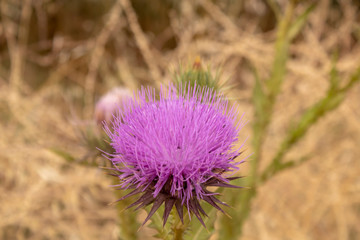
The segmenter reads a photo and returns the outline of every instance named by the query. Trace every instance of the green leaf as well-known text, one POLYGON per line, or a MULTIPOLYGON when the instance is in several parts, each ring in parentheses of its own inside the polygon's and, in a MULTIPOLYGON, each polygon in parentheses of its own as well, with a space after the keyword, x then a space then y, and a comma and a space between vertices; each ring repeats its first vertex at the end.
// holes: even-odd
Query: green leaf
POLYGON ((165 226, 163 228, 163 220, 162 216, 164 209, 164 205, 162 205, 154 214, 150 220, 152 222, 148 225, 151 229, 152 227, 157 232, 154 236, 154 237, 165 240, 170 240, 172 239, 171 232, 171 227, 174 221, 173 216, 170 214, 167 222, 165 226))
POLYGON ((204 228, 198 220, 194 217, 193 218, 189 226, 189 229, 185 235, 184 239, 187 240, 206 240, 210 238, 214 232, 215 231, 214 222, 215 224, 217 210, 209 204, 204 205, 206 206, 202 206, 208 216, 204 218, 204 222, 207 228, 204 228))

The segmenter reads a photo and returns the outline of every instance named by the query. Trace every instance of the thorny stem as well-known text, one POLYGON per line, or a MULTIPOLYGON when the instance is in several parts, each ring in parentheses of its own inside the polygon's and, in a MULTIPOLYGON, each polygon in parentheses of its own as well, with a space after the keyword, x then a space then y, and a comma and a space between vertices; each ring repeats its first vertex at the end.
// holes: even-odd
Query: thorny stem
POLYGON ((329 112, 337 108, 342 102, 345 98, 346 93, 352 86, 360 81, 360 66, 351 76, 346 85, 341 88, 336 84, 330 87, 328 91, 326 96, 320 100, 306 111, 303 115, 299 122, 289 132, 287 137, 285 138, 271 163, 263 172, 259 179, 262 183, 267 181, 271 177, 283 169, 286 168, 295 166, 310 158, 304 158, 297 162, 282 162, 285 155, 306 133, 311 126, 316 122, 324 115, 329 112))
POLYGON ((275 46, 276 52, 271 75, 266 83, 268 92, 267 103, 262 109, 263 113, 261 114, 256 114, 256 119, 253 126, 254 135, 253 138, 254 152, 252 161, 250 161, 251 165, 250 175, 247 179, 246 187, 247 185, 251 189, 242 192, 240 200, 233 194, 231 194, 232 197, 229 202, 231 206, 237 206, 235 214, 232 214, 233 220, 223 215, 221 222, 223 230, 223 239, 234 239, 242 233, 243 226, 250 213, 252 199, 256 196, 256 189, 258 181, 258 168, 261 157, 262 146, 264 137, 271 119, 273 109, 276 99, 281 87, 286 71, 286 62, 288 58, 289 44, 288 32, 292 21, 294 10, 296 4, 295 1, 290 1, 283 17, 280 22, 275 46))

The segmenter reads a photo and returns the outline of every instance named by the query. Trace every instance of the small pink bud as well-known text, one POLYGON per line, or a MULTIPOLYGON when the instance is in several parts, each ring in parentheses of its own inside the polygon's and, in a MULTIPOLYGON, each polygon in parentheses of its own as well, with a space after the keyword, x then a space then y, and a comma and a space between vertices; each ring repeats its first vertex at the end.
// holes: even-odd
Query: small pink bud
POLYGON ((117 87, 111 90, 101 97, 97 103, 95 107, 95 119, 97 123, 101 125, 105 120, 108 125, 112 120, 113 118, 113 114, 115 114, 120 108, 121 110, 122 102, 133 96, 132 95, 131 93, 127 88, 117 87))

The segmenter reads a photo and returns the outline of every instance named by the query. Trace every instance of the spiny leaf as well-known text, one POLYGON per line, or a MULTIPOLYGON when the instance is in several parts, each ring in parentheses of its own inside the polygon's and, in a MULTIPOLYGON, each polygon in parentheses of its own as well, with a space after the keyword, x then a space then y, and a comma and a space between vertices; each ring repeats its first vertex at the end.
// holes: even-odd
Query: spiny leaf
POLYGON ((208 217, 204 218, 204 223, 206 226, 206 228, 203 227, 199 221, 191 221, 190 225, 189 230, 183 239, 188 240, 206 240, 210 238, 214 232, 215 231, 214 222, 215 224, 217 210, 212 206, 206 203, 203 207, 205 212, 207 213, 208 217))
POLYGON ((151 219, 150 218, 151 223, 148 225, 149 227, 154 229, 157 233, 154 236, 154 237, 165 240, 170 240, 172 239, 171 234, 171 227, 174 221, 173 217, 170 215, 168 218, 167 225, 166 223, 163 227, 163 218, 161 217, 163 212, 164 212, 164 206, 162 205, 155 213, 151 219))
MULTIPOLYGON (((282 162, 284 156, 291 148, 295 144, 305 135, 312 125, 313 125, 327 113, 337 108, 342 102, 345 98, 346 91, 350 89, 351 86, 360 80, 360 67, 352 74, 345 87, 341 88, 334 85, 330 87, 325 96, 312 106, 307 109, 301 117, 299 121, 289 130, 287 135, 281 144, 279 149, 277 153, 271 162, 262 174, 261 178, 263 182, 268 179, 273 175, 281 170, 288 168, 286 167, 282 167, 283 163, 282 162)), ((333 72, 337 70, 332 70, 333 72)))

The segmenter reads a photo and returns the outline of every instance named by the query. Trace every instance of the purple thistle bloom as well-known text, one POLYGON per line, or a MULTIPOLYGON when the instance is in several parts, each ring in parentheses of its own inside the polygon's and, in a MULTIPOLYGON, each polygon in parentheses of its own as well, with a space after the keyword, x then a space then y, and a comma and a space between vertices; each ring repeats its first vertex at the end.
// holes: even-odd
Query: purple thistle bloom
POLYGON ((209 88, 191 87, 189 85, 178 90, 173 86, 161 89, 159 98, 156 99, 155 90, 151 88, 143 89, 139 92, 137 99, 130 100, 113 120, 112 126, 105 124, 105 129, 111 140, 115 153, 108 155, 114 166, 112 174, 120 179, 119 188, 124 189, 135 189, 119 200, 141 193, 141 197, 127 208, 137 206, 138 209, 152 203, 153 205, 144 223, 152 216, 165 201, 165 207, 163 219, 165 224, 174 205, 183 222, 183 205, 187 208, 189 214, 193 213, 204 226, 201 214, 206 216, 205 212, 198 201, 202 199, 221 211, 223 211, 217 204, 227 205, 215 197, 216 193, 211 192, 206 188, 210 186, 227 187, 236 187, 228 182, 239 177, 225 177, 223 173, 238 169, 237 165, 242 162, 234 162, 235 158, 240 154, 239 149, 232 149, 242 126, 240 122, 236 123, 236 109, 228 107, 228 101, 209 88))

